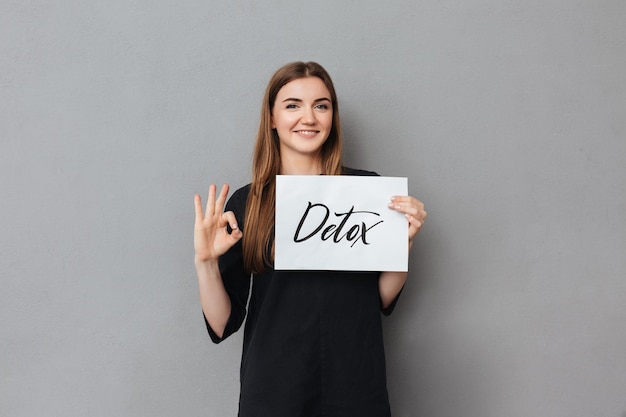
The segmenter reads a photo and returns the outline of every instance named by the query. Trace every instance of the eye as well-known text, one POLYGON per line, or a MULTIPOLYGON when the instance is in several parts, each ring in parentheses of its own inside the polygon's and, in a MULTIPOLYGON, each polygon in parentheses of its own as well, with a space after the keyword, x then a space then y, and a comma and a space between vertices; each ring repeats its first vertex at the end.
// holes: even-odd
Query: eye
POLYGON ((297 105, 293 103, 289 103, 291 104, 287 104, 285 108, 288 109, 296 109, 297 107, 297 105))
POLYGON ((329 105, 327 104, 321 103, 323 104, 318 104, 318 105, 314 107, 319 110, 327 110, 329 109, 329 105))

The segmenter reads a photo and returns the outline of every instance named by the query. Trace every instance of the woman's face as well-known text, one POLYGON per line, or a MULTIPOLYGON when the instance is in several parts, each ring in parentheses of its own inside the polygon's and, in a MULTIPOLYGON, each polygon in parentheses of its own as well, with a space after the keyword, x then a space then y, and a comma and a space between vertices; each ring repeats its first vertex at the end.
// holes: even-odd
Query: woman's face
POLYGON ((281 159, 289 158, 296 159, 304 157, 317 158, 322 147, 332 130, 333 112, 330 92, 319 77, 307 77, 294 80, 284 85, 278 92, 272 111, 272 128, 276 129, 280 144, 281 159))

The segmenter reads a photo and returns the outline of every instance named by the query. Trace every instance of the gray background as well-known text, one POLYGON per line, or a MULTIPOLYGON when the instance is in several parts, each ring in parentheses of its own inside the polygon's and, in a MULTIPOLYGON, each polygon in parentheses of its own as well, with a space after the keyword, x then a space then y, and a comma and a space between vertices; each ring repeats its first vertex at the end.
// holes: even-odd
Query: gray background
POLYGON ((345 129, 347 165, 410 178, 410 192, 425 201, 430 217, 412 253, 410 278, 395 314, 385 320, 390 395, 395 416, 464 417, 588 416, 626 417, 626 134, 626 1, 521 0, 329 1, 304 2, 270 1, 45 1, 3 0, 0 4, 0 329, 0 416, 234 416, 236 411, 241 333, 219 346, 211 345, 202 322, 192 259, 193 193, 205 194, 210 182, 244 185, 250 177, 250 158, 262 93, 272 72, 287 61, 316 60, 326 66, 336 82, 345 129))

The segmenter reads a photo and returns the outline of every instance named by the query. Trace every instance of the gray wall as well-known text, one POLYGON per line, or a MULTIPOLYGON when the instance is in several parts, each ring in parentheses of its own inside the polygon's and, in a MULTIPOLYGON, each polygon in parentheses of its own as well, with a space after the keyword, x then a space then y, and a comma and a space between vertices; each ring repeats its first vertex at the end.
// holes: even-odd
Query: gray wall
POLYGON ((57 2, 4 0, 0 5, 0 359, 0 416, 233 416, 236 410, 241 333, 219 346, 210 344, 201 316, 192 257, 193 193, 206 191, 210 182, 246 184, 261 95, 274 69, 291 60, 318 60, 332 73, 339 94, 346 135, 346 162, 351 166, 409 177, 411 193, 425 201, 430 217, 412 254, 410 279, 395 314, 385 320, 390 395, 396 416, 444 417, 626 416, 626 76, 626 3, 622 0, 567 1, 555 0, 351 1, 338 2, 168 1, 57 2))

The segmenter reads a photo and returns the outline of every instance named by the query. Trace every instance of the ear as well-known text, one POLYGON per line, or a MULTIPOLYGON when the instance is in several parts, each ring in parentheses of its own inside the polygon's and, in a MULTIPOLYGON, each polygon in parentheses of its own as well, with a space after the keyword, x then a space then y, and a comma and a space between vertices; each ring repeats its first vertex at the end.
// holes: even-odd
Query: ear
POLYGON ((271 129, 276 129, 276 126, 274 122, 273 116, 271 116, 271 129))

